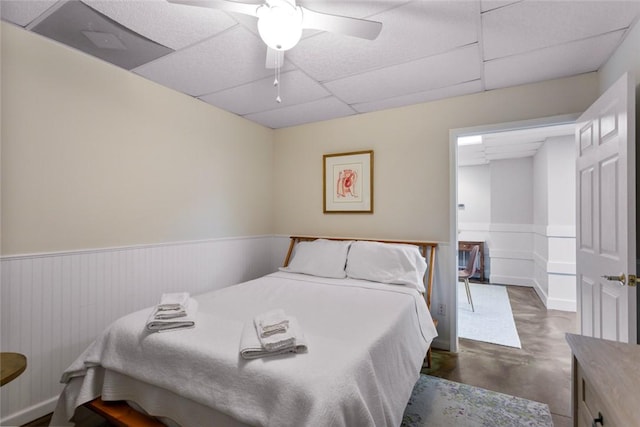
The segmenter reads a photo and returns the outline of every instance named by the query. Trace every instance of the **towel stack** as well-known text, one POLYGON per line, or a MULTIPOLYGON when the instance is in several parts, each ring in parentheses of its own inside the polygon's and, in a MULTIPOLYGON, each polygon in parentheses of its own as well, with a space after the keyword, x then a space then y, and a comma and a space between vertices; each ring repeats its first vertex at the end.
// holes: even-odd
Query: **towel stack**
POLYGON ((267 356, 288 353, 296 353, 305 352, 307 349, 306 341, 295 317, 286 315, 282 309, 277 309, 255 316, 252 322, 247 322, 242 335, 240 352, 242 357, 246 359, 252 359, 267 356))
POLYGON ((197 302, 190 298, 189 293, 185 292, 179 293, 168 293, 162 294, 160 302, 152 311, 147 323, 146 327, 149 331, 156 332, 171 330, 190 328, 195 327, 195 315, 197 311, 197 302))

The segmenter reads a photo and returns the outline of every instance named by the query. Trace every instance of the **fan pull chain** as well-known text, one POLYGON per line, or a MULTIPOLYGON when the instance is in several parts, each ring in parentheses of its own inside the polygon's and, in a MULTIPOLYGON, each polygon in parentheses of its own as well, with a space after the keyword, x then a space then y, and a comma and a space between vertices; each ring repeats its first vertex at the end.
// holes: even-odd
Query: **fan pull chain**
POLYGON ((273 83, 276 88, 277 93, 276 99, 275 99, 277 103, 281 103, 282 101, 280 95, 280 71, 281 65, 279 60, 279 56, 277 53, 275 56, 275 76, 274 83, 273 83))

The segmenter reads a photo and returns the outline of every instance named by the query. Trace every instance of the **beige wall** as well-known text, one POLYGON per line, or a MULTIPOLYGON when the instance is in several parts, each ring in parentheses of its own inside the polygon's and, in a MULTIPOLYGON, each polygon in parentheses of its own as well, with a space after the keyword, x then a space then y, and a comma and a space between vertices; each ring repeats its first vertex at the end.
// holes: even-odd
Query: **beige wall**
POLYGON ((2 203, 2 254, 14 254, 269 233, 283 234, 300 233, 449 241, 449 129, 521 120, 583 111, 597 95, 596 73, 372 113, 273 131, 162 87, 123 70, 4 23, 2 27, 2 203), (375 152, 374 180, 375 198, 374 214, 330 215, 322 213, 322 154, 373 148, 375 152))
POLYGON ((279 130, 275 132, 274 165, 275 232, 281 234, 294 233, 406 239, 424 239, 444 242, 450 240, 449 131, 453 129, 581 112, 597 97, 597 78, 595 72, 575 77, 486 92, 401 108, 377 112, 279 130), (374 214, 331 215, 322 213, 322 154, 345 152, 372 148, 375 153, 374 179, 375 197, 374 214))
POLYGON ((2 255, 203 239, 220 237, 268 234, 272 232, 272 175, 273 131, 153 83, 136 75, 2 22, 2 255))

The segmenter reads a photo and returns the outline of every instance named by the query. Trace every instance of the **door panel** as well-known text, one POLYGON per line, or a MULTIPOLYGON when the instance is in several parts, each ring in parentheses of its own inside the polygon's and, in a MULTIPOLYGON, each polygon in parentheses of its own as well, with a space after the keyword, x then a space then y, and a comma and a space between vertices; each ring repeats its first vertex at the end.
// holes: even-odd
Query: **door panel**
POLYGON ((601 337, 604 339, 619 341, 620 337, 619 338, 620 325, 618 324, 619 320, 620 300, 620 295, 615 293, 612 288, 605 287, 602 291, 601 298, 602 319, 601 324, 601 337))
POLYGON ((576 124, 576 150, 578 154, 576 163, 577 183, 577 246, 576 266, 578 281, 578 311, 581 333, 585 335, 626 342, 636 343, 636 288, 602 276, 636 275, 635 182, 635 84, 626 73, 582 115, 576 124))
MULTIPOLYGON (((594 289, 594 282, 579 275, 579 288, 578 299, 582 302, 582 306, 587 308, 595 306, 594 300, 594 296, 596 293, 594 289)), ((580 316, 580 330, 583 335, 591 336, 595 336, 594 332, 595 315, 590 316, 580 316)))
POLYGON ((618 244, 618 205, 617 196, 619 192, 617 176, 619 175, 618 161, 618 157, 616 156, 611 158, 603 160, 600 164, 600 171, 599 175, 600 179, 600 199, 599 203, 600 209, 600 250, 602 255, 614 260, 619 260, 620 248, 618 244))
POLYGON ((580 130, 580 155, 584 154, 587 150, 593 147, 593 128, 592 123, 590 123, 580 130))
POLYGON ((580 228, 580 232, 581 236, 579 250, 594 252, 594 240, 593 233, 594 229, 593 220, 593 213, 594 207, 592 197, 594 185, 594 172, 593 168, 588 168, 580 172, 578 182, 580 190, 580 194, 578 198, 580 202, 580 216, 578 221, 580 228))
POLYGON ((610 140, 610 138, 616 135, 618 130, 617 124, 618 120, 617 121, 618 116, 615 110, 615 103, 611 103, 601 114, 600 121, 600 140, 604 143, 610 140))

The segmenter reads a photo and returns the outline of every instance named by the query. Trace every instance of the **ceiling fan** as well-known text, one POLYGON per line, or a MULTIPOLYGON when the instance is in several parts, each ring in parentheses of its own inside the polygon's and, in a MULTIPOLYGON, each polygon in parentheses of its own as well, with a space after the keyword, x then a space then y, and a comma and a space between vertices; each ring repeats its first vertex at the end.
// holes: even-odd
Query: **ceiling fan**
POLYGON ((171 3, 209 8, 249 15, 258 18, 257 26, 260 36, 268 47, 266 64, 267 68, 279 68, 283 61, 283 53, 296 45, 301 37, 303 29, 314 29, 372 40, 378 36, 382 28, 382 23, 368 20, 317 12, 301 6, 297 6, 295 0, 265 0, 265 4, 255 4, 238 2, 230 0, 167 0, 171 3))

